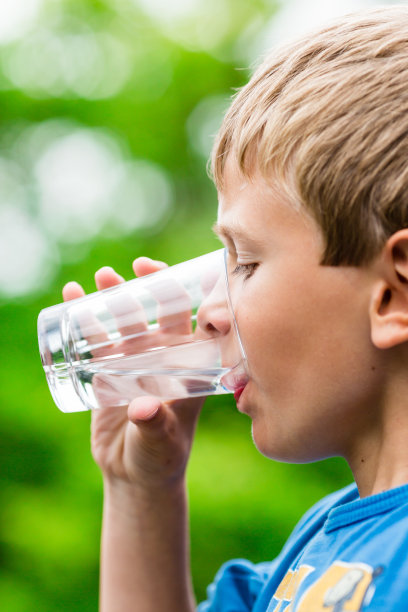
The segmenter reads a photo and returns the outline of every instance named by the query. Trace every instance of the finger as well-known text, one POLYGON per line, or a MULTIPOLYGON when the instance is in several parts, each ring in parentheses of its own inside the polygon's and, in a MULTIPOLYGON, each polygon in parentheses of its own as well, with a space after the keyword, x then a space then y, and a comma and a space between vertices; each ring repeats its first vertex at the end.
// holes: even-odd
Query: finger
MULTIPOLYGON (((116 318, 118 330, 125 341, 124 352, 129 354, 136 349, 135 341, 143 342, 148 338, 141 338, 148 328, 148 318, 142 304, 133 296, 122 294, 109 298, 109 308, 116 318)), ((142 277, 167 267, 164 262, 155 261, 147 257, 139 257, 133 263, 133 268, 136 276, 142 277)), ((117 284, 120 278, 111 268, 106 267, 99 271, 97 279, 101 286, 105 287, 117 284)), ((142 350, 142 344, 139 344, 138 351, 142 350)))
POLYGON ((66 284, 63 288, 62 293, 64 301, 69 301, 84 296, 85 292, 81 286, 76 281, 71 281, 66 284))
POLYGON ((102 290, 123 283, 124 281, 123 277, 116 273, 112 267, 105 266, 98 270, 95 274, 95 279, 96 285, 98 290, 102 290))
POLYGON ((161 329, 166 332, 170 332, 176 334, 190 334, 192 330, 191 319, 192 314, 191 309, 191 299, 187 291, 177 282, 171 278, 162 278, 156 282, 152 282, 149 289, 154 298, 158 303, 158 310, 157 319, 161 329))
POLYGON ((147 275, 168 267, 166 263, 160 261, 156 261, 151 259, 147 257, 139 257, 133 261, 133 268, 134 272, 138 277, 147 275))
POLYGON ((155 444, 171 439, 176 423, 179 423, 180 431, 183 431, 191 437, 195 429, 202 406, 204 402, 205 398, 199 398, 178 400, 170 402, 163 402, 157 397, 149 396, 135 398, 130 404, 128 408, 128 417, 131 422, 136 425, 145 442, 154 442, 155 444))
MULTIPOLYGON (((112 314, 116 322, 117 330, 120 334, 123 340, 130 341, 147 330, 147 322, 145 312, 140 302, 133 297, 129 292, 122 290, 118 294, 114 294, 106 298, 106 305, 108 309, 112 314)), ((124 279, 110 267, 104 267, 96 272, 95 279, 98 289, 101 290, 117 286, 124 283, 124 279)), ((129 352, 129 346, 128 346, 124 352, 129 352)))
MULTIPOLYGON (((98 357, 98 348, 94 348, 94 345, 106 344, 108 338, 106 332, 98 319, 90 312, 88 308, 81 304, 70 308, 70 317, 73 323, 73 330, 79 330, 80 336, 79 340, 86 339, 86 346, 81 348, 78 354, 91 352, 94 357, 98 357)), ((62 292, 64 301, 66 302, 85 296, 85 292, 81 286, 77 282, 73 281, 65 285, 62 292)))
POLYGON ((101 357, 105 356, 113 344, 109 337, 106 329, 102 323, 90 309, 87 304, 83 304, 71 310, 69 314, 71 321, 71 325, 78 348, 78 355, 89 353, 94 357, 101 357), (81 341, 85 340, 85 344, 81 341))
POLYGON ((199 398, 178 400, 170 402, 163 402, 157 397, 153 396, 137 397, 131 402, 128 408, 128 417, 129 421, 136 425, 145 442, 153 442, 156 444, 161 441, 168 440, 172 437, 177 421, 182 429, 190 438, 194 431, 200 411, 204 402, 205 398, 199 398))
POLYGON ((162 407, 162 404, 159 398, 148 396, 138 397, 131 401, 128 408, 128 417, 131 422, 137 425, 139 425, 147 421, 152 421, 154 418, 156 426, 162 422, 164 418, 162 407))
MULTIPOLYGON (((159 304, 157 319, 159 324, 162 329, 177 334, 188 334, 192 332, 191 321, 191 301, 189 296, 182 286, 177 284, 171 279, 161 279, 160 282, 154 282, 148 287, 154 298, 159 304)), ((166 263, 153 260, 147 257, 139 257, 133 263, 133 267, 134 271, 137 276, 144 276, 166 268, 168 267, 166 263)))
POLYGON ((107 299, 107 305, 110 311, 113 315, 116 321, 117 329, 121 336, 121 340, 127 343, 125 352, 130 353, 133 346, 136 352, 140 352, 137 348, 137 342, 141 340, 141 335, 145 333, 148 327, 148 323, 145 311, 141 303, 129 294, 124 293, 112 296, 107 299))

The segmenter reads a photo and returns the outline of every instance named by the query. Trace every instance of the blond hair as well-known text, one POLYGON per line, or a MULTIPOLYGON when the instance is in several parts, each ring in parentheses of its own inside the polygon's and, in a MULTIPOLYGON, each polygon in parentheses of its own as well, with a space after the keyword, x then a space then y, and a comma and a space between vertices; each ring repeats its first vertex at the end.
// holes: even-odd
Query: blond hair
POLYGON ((239 91, 224 119, 213 148, 211 168, 217 187, 222 191, 225 162, 228 156, 234 156, 242 172, 248 177, 252 175, 255 165, 267 179, 277 180, 292 198, 304 205, 313 215, 322 229, 326 247, 321 262, 326 265, 361 265, 370 261, 381 249, 388 237, 397 230, 408 226, 408 7, 389 6, 345 16, 321 30, 283 48, 267 57, 256 71, 248 84, 239 91))

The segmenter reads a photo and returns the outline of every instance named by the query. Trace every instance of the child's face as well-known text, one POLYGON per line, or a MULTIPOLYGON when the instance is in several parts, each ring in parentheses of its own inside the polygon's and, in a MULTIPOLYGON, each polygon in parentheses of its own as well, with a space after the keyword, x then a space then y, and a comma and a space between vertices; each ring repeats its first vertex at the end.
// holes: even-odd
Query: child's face
POLYGON ((261 452, 270 457, 288 461, 307 461, 337 454, 346 456, 353 451, 353 445, 367 428, 368 419, 379 393, 380 352, 371 344, 368 312, 373 278, 368 268, 325 267, 320 265, 323 241, 318 225, 304 209, 296 210, 277 189, 272 190, 258 173, 250 181, 243 178, 232 162, 228 161, 225 176, 225 186, 220 196, 218 219, 221 237, 228 247, 231 293, 236 319, 248 360, 250 379, 238 402, 238 409, 251 417, 254 441, 261 452))

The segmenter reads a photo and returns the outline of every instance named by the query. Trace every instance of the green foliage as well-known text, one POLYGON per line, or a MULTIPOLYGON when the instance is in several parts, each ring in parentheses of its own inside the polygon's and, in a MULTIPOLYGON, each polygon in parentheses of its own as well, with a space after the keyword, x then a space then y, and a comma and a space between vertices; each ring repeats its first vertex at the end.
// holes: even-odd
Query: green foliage
MULTIPOLYGON (((201 124, 191 127, 192 113, 206 97, 227 101, 233 91, 247 80, 245 56, 245 40, 256 37, 262 23, 273 16, 274 8, 270 3, 227 0, 209 4, 208 28, 214 27, 220 7, 229 17, 228 25, 215 41, 194 45, 188 37, 188 28, 197 27, 208 5, 202 1, 200 13, 190 15, 190 26, 180 20, 181 39, 177 38, 177 24, 170 27, 142 12, 135 0, 86 0, 79 2, 45 2, 43 11, 29 33, 0 47, 3 70, 0 74, 0 157, 16 161, 21 169, 21 185, 26 184, 24 211, 48 241, 48 254, 54 268, 47 281, 17 292, 0 287, 0 321, 2 342, 0 391, 2 440, 0 447, 1 478, 0 501, 0 586, 2 610, 17 612, 74 610, 81 612, 97 610, 99 537, 101 517, 101 479, 89 453, 89 414, 63 415, 53 405, 41 367, 36 338, 36 318, 40 309, 59 301, 62 284, 76 278, 88 292, 93 290, 93 271, 104 265, 113 265, 125 278, 131 278, 131 260, 144 253, 172 264, 218 248, 210 229, 216 214, 216 192, 205 174, 205 151, 200 153, 193 136, 201 124), (30 128, 45 125, 53 119, 59 131, 66 125, 103 130, 126 162, 139 158, 157 164, 170 178, 173 208, 155 227, 134 227, 131 232, 112 232, 108 218, 96 234, 82 240, 56 239, 39 207, 34 160, 42 156, 38 140, 30 163, 22 152, 21 140, 30 128), (19 82, 4 66, 14 66, 23 45, 46 26, 60 36, 86 29, 114 36, 128 62, 128 76, 112 95, 103 95, 103 82, 93 92, 86 81, 65 86, 32 84, 25 71, 19 82)), ((189 470, 193 575, 199 600, 205 595, 205 588, 222 562, 237 555, 260 561, 276 555, 294 524, 306 508, 324 494, 350 480, 344 464, 334 460, 313 466, 276 465, 258 454, 251 441, 249 421, 236 412, 230 397, 210 398, 203 412, 189 470)), ((2 255, 4 268, 13 271, 21 254, 20 266, 28 267, 31 263, 24 241, 10 246, 17 250, 2 255)), ((36 71, 34 59, 24 70, 36 71)), ((8 202, 0 200, 0 214, 8 202)), ((120 202, 110 201, 113 212, 120 202)), ((84 229, 78 220, 77 233, 84 229)))

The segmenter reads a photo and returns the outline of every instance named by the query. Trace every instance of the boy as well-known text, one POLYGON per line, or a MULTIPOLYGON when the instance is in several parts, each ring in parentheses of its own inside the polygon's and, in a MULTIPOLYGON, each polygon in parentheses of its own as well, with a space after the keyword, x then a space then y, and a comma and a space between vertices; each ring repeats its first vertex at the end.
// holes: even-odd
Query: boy
MULTIPOLYGON (((262 454, 278 460, 304 462, 337 455, 347 459, 357 483, 324 499, 304 517, 275 561, 255 566, 239 559, 223 566, 199 612, 358 610, 407 611, 408 599, 408 265, 408 8, 401 5, 350 15, 267 58, 233 102, 215 143, 212 169, 219 192, 218 232, 229 251, 231 297, 240 334, 248 358, 249 380, 238 400, 238 409, 251 416, 254 442, 262 454)), ((161 402, 154 398, 138 398, 125 411, 105 409, 93 414, 92 444, 94 456, 104 475, 105 492, 101 566, 101 611, 184 612, 195 610, 188 568, 187 518, 184 475, 201 401, 161 402)), ((228 334, 229 324, 210 311, 201 325, 212 334, 228 334)), ((102 268, 95 276, 99 290, 122 281, 110 268, 102 268)), ((141 257, 134 264, 135 273, 140 276, 164 265, 141 257)), ((74 283, 64 289, 65 300, 79 296, 82 290, 74 283)))

